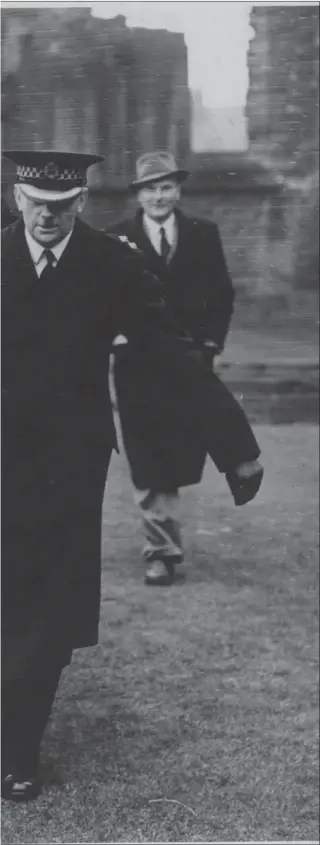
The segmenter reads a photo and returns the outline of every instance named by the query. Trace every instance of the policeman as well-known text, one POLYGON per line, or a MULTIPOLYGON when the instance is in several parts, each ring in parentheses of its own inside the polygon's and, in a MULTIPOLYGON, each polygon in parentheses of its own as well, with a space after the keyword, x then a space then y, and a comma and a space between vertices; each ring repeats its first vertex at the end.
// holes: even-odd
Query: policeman
MULTIPOLYGON (((109 360, 113 339, 121 333, 147 356, 153 383, 171 383, 171 391, 181 393, 181 410, 197 408, 199 437, 205 437, 212 454, 222 454, 220 471, 229 472, 244 460, 255 461, 260 450, 245 420, 241 449, 221 445, 221 429, 226 427, 223 408, 217 425, 217 396, 224 395, 224 385, 207 383, 207 373, 191 347, 178 338, 176 327, 166 312, 158 280, 146 272, 141 255, 116 238, 94 231, 79 219, 86 200, 86 168, 101 161, 100 156, 50 151, 10 151, 5 154, 17 164, 15 199, 22 218, 2 232, 2 586, 2 797, 25 802, 40 793, 39 748, 63 668, 70 662, 73 649, 96 645, 98 636, 101 560, 101 509, 111 451, 117 447, 108 382, 109 360), (203 409, 206 405, 209 427, 202 430, 203 409)), ((239 406, 230 400, 226 412, 229 422, 239 406)), ((244 487, 237 476, 238 493, 244 487)))

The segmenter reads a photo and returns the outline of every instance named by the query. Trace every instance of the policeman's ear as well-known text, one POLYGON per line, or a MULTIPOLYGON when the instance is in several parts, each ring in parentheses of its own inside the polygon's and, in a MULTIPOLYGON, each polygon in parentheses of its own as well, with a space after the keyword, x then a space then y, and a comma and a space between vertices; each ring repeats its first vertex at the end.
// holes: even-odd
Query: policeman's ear
POLYGON ((84 188, 79 196, 76 201, 76 210, 78 214, 81 214, 84 208, 87 201, 88 193, 88 189, 84 188))
POLYGON ((24 196, 18 184, 14 184, 13 193, 14 191, 14 197, 17 207, 19 211, 23 211, 24 203, 24 196))

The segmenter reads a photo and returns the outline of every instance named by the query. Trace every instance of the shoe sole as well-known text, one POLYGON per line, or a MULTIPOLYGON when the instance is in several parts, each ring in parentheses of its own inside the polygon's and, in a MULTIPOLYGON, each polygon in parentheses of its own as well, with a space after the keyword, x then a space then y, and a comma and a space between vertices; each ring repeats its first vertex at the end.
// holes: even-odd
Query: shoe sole
POLYGON ((33 784, 30 784, 29 788, 20 791, 16 791, 13 789, 15 781, 10 782, 12 783, 2 784, 2 790, 1 799, 8 800, 17 803, 27 802, 36 799, 40 795, 41 791, 41 784, 37 782, 33 784))

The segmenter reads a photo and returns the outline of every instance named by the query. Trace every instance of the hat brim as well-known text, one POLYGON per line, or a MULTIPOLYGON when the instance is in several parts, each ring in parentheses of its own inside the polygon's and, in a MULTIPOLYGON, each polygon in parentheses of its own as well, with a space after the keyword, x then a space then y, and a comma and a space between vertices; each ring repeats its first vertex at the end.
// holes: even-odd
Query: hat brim
POLYGON ((174 179, 179 182, 181 182, 187 179, 189 175, 189 171, 180 169, 165 173, 161 173, 152 175, 139 180, 135 180, 131 182, 130 187, 133 190, 138 190, 148 184, 156 182, 164 181, 168 179, 174 179))
POLYGON ((28 198, 45 202, 59 202, 74 199, 82 193, 85 188, 81 186, 78 186, 65 191, 52 191, 41 189, 27 183, 17 182, 16 185, 20 187, 22 191, 28 198))

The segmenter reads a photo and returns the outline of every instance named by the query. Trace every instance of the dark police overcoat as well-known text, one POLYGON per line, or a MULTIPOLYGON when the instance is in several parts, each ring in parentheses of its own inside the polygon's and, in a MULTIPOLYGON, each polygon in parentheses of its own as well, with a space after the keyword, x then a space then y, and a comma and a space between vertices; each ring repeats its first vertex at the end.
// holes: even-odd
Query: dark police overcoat
POLYGON ((4 197, 1 195, 1 229, 7 227, 18 220, 19 218, 18 214, 17 214, 10 209, 4 197))
MULTIPOLYGON (((200 440, 192 416, 187 411, 182 432, 180 423, 179 397, 169 391, 164 384, 155 383, 150 374, 147 361, 137 359, 130 344, 124 348, 117 347, 114 369, 114 376, 118 406, 125 446, 133 479, 137 487, 142 487, 147 468, 154 489, 163 491, 198 483, 201 478, 206 456, 205 446, 200 440), (147 415, 149 423, 148 433, 145 429, 147 415)), ((222 351, 233 311, 234 291, 225 260, 218 228, 215 223, 197 218, 189 218, 176 209, 178 236, 176 249, 172 258, 167 265, 157 253, 143 229, 143 213, 140 209, 134 217, 125 219, 112 227, 109 231, 125 236, 143 250, 149 270, 157 275, 161 282, 167 307, 177 324, 186 329, 193 338, 199 350, 203 351, 205 342, 210 339, 222 351)))
MULTIPOLYGON (((222 466, 258 456, 260 450, 240 408, 216 377, 207 372, 194 353, 193 345, 180 341, 164 307, 157 280, 145 272, 141 257, 119 242, 78 221, 56 269, 55 282, 46 284, 37 277, 26 242, 21 221, 3 231, 2 256, 2 671, 6 679, 36 670, 37 661, 60 645, 66 649, 92 645, 97 642, 100 598, 101 507, 109 459, 116 440, 108 382, 109 358, 113 338, 121 332, 130 338, 138 359, 148 362, 150 381, 166 385, 166 390, 179 397, 180 418, 175 421, 183 434, 184 418, 189 416, 211 455, 222 466), (243 425, 243 436, 235 443, 230 427, 239 426, 243 425)), ((151 426, 146 411, 146 433, 151 426)), ((150 486, 148 470, 143 482, 150 486)))

